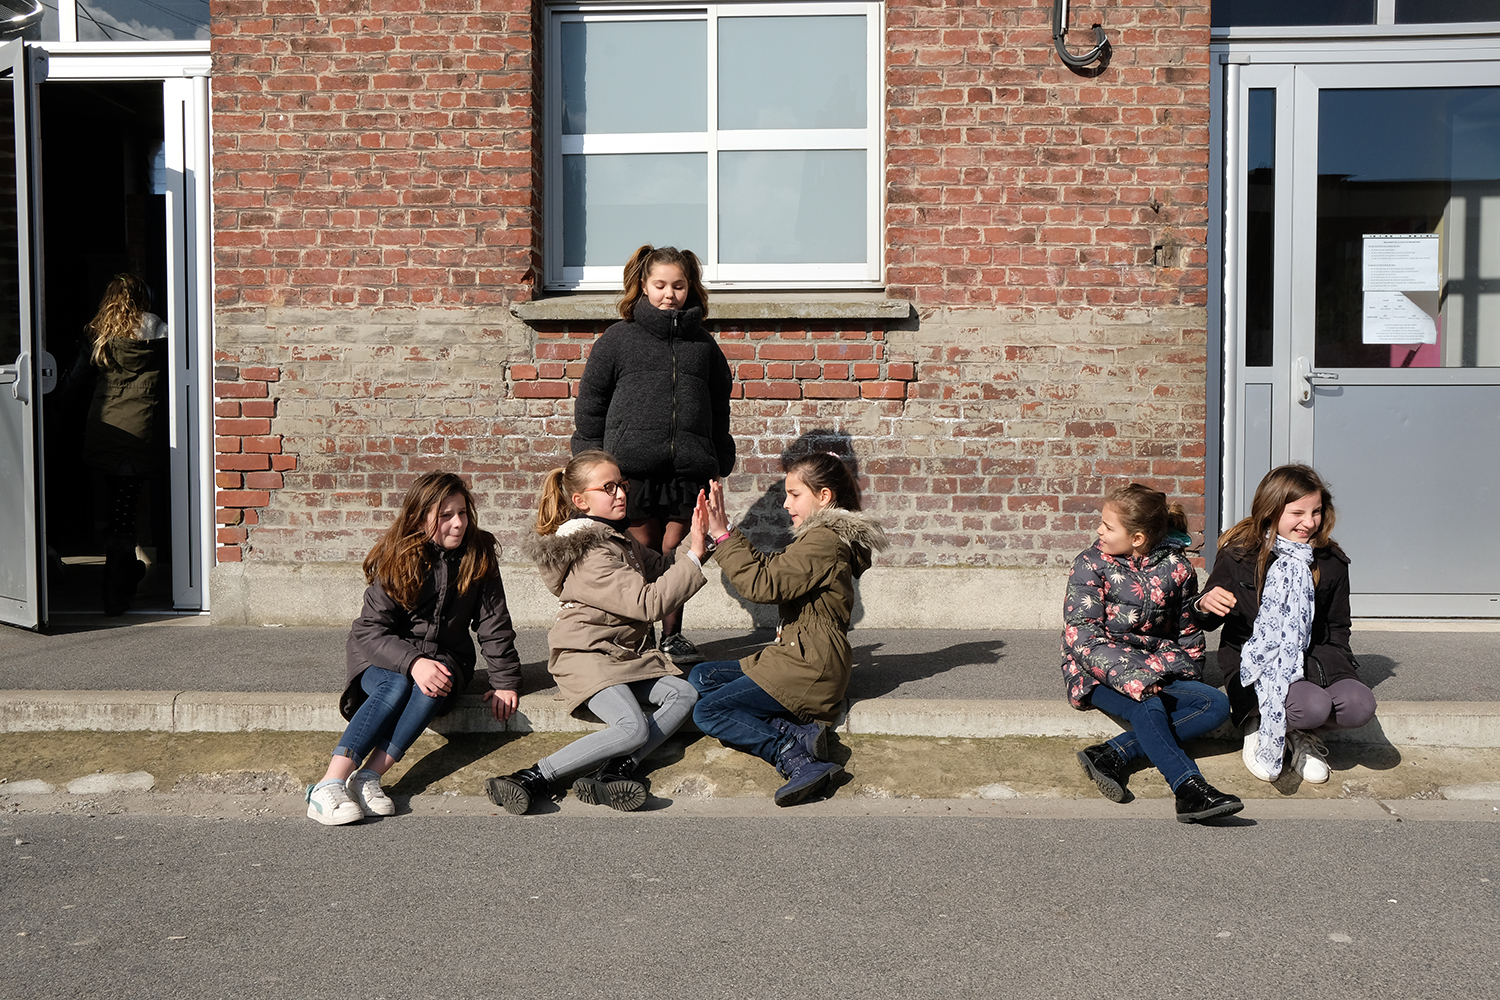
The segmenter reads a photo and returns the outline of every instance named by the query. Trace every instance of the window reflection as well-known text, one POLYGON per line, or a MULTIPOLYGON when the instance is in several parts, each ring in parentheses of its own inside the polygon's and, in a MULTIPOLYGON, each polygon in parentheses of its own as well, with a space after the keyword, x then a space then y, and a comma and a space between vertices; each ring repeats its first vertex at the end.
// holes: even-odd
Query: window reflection
POLYGON ((77 36, 80 41, 129 41, 208 40, 209 8, 208 0, 77 0, 77 36))
POLYGON ((1244 364, 1250 367, 1270 366, 1273 361, 1274 274, 1275 160, 1275 110, 1276 91, 1272 89, 1251 89, 1248 100, 1246 250, 1244 364))

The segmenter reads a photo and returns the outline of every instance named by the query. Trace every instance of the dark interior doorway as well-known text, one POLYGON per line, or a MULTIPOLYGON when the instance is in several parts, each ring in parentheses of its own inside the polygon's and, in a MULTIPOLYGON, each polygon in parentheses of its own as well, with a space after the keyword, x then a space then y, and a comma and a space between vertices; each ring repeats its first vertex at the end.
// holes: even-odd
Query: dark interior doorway
MULTIPOLYGON (((76 362, 91 349, 86 329, 112 276, 128 272, 145 280, 153 293, 152 311, 167 320, 165 303, 167 263, 165 194, 156 193, 163 139, 163 91, 160 82, 89 82, 48 82, 39 87, 41 136, 40 167, 42 183, 42 286, 46 344, 64 376, 57 390, 45 397, 44 420, 48 598, 51 614, 102 612, 107 504, 106 476, 83 461, 85 423, 94 390, 94 369, 76 362)), ((147 567, 130 607, 138 612, 172 609, 169 464, 163 447, 159 467, 146 477, 137 512, 137 555, 147 567)), ((163 398, 160 424, 167 420, 163 398)))

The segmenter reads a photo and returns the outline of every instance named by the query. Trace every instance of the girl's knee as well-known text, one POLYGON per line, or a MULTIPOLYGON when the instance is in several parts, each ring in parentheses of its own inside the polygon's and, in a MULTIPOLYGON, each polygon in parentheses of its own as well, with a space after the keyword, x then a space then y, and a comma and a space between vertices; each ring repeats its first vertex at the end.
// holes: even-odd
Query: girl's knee
POLYGON ((1288 693, 1285 703, 1288 729, 1311 730, 1321 727, 1328 721, 1333 709, 1333 701, 1325 690, 1312 683, 1296 685, 1288 693))
POLYGON ((1359 681, 1349 681, 1336 684, 1337 692, 1329 691, 1335 696, 1331 699, 1333 706, 1331 723, 1339 728, 1357 728, 1370 722, 1374 717, 1376 710, 1376 701, 1372 690, 1359 681))

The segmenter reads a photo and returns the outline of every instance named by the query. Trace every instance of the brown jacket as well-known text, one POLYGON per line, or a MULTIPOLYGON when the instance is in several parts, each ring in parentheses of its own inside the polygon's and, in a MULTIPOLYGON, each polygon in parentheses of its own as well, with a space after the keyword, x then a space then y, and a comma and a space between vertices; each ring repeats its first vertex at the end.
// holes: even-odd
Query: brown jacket
POLYGON ((847 635, 855 597, 854 580, 870 566, 873 553, 888 547, 882 527, 867 515, 828 507, 804 519, 795 531, 792 543, 779 554, 760 553, 737 529, 715 552, 715 558, 733 586, 746 601, 779 605, 778 641, 740 662, 744 673, 800 720, 832 721, 845 695, 853 665, 847 635))
POLYGON ((533 535, 528 541, 528 553, 539 567, 544 584, 561 602, 549 639, 549 668, 559 687, 558 700, 566 701, 572 716, 588 720, 584 705, 592 696, 610 686, 682 673, 657 649, 641 649, 652 623, 684 605, 706 582, 701 570, 683 550, 673 555, 659 554, 606 524, 587 518, 574 518, 550 535, 533 535))

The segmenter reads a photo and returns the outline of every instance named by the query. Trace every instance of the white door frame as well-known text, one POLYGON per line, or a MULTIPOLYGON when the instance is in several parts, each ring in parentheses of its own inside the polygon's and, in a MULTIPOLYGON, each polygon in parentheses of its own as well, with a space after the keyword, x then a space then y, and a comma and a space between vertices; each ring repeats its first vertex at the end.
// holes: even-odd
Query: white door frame
POLYGON ((163 302, 170 332, 169 358, 171 394, 169 400, 173 607, 184 610, 210 611, 207 582, 214 555, 212 270, 211 265, 212 233, 210 156, 209 53, 204 42, 118 43, 73 43, 39 43, 32 47, 46 53, 48 81, 160 81, 163 86, 167 220, 167 285, 163 302))

